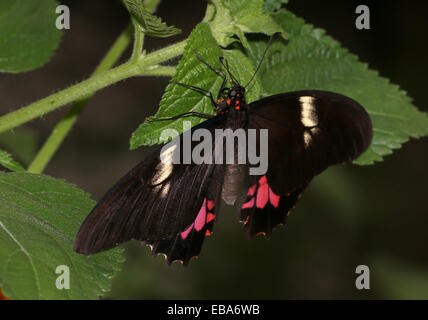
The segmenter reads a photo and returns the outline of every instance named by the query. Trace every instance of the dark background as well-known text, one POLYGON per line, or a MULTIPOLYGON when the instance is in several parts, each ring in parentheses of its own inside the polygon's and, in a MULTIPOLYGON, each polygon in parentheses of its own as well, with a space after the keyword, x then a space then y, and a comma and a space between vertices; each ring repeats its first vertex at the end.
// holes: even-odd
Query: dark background
MULTIPOLYGON (((364 167, 346 165, 331 168, 315 179, 290 217, 288 227, 276 229, 270 241, 262 237, 246 241, 234 209, 224 207, 213 237, 206 240, 200 258, 185 268, 180 264, 166 265, 163 257, 151 258, 149 249, 132 242, 125 245, 127 261, 122 271, 113 281, 113 289, 105 298, 197 299, 212 298, 353 298, 375 299, 384 298, 428 298, 428 227, 427 180, 428 144, 426 138, 410 141, 383 162, 364 167), (368 265, 371 273, 370 291, 355 289, 356 265, 368 265)), ((428 111, 426 99, 426 82, 428 47, 426 39, 428 2, 422 1, 339 1, 291 0, 287 8, 313 25, 324 29, 363 61, 409 93, 418 109, 428 111), (358 31, 355 27, 355 9, 358 4, 367 4, 371 10, 371 30, 358 31)), ((145 118, 155 112, 168 78, 139 78, 127 80, 98 92, 90 102, 73 130, 44 173, 72 182, 86 191, 96 200, 116 181, 151 150, 147 147, 131 152, 128 148, 130 135, 145 118)), ((88 77, 114 40, 128 23, 128 16, 118 0, 69 0, 60 2, 69 5, 71 12, 71 30, 66 31, 59 47, 51 61, 43 67, 34 71, 15 75, 0 74, 0 110, 2 114, 37 100, 88 77)), ((145 48, 150 51, 185 38, 205 14, 206 1, 184 0, 178 1, 164 0, 157 13, 169 23, 182 29, 184 34, 168 39, 146 39, 145 48)), ((27 163, 35 150, 28 136, 34 134, 38 148, 64 113, 65 107, 14 131, 26 143, 17 158, 27 163)))

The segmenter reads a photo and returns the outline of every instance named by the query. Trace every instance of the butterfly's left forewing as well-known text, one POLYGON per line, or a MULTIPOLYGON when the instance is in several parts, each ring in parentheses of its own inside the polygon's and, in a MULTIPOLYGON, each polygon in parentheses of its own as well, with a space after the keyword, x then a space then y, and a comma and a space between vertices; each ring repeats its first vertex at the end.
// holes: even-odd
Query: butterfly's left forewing
MULTIPOLYGON (((190 258, 199 254, 204 238, 212 233, 215 220, 218 215, 220 204, 221 188, 223 181, 225 167, 221 165, 209 164, 173 164, 174 152, 179 152, 182 158, 183 147, 177 148, 175 143, 171 142, 168 147, 163 149, 162 156, 160 150, 154 153, 139 164, 120 180, 103 198, 91 212, 82 225, 76 237, 74 250, 85 255, 108 249, 128 240, 133 239, 139 240, 152 247, 153 254, 165 254, 168 262, 179 260, 187 264, 190 258)), ((217 128, 224 126, 224 116, 218 116, 192 129, 203 128, 212 132, 217 128)), ((183 135, 179 135, 174 142, 180 141, 182 146, 183 135)))

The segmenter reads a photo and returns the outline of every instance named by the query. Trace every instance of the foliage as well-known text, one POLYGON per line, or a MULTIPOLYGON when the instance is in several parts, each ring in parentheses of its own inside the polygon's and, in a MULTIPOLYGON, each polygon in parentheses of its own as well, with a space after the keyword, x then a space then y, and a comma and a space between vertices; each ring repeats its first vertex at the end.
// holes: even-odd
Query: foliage
MULTIPOLYGON (((135 76, 173 76, 173 81, 199 87, 212 92, 215 98, 222 80, 196 57, 195 50, 207 62, 217 68, 221 68, 218 58, 223 55, 228 61, 232 71, 241 83, 246 83, 254 73, 270 36, 279 32, 248 92, 248 102, 276 93, 304 89, 321 89, 339 92, 357 100, 368 110, 374 126, 374 138, 369 150, 356 160, 356 164, 372 164, 399 147, 411 137, 417 138, 428 134, 428 117, 413 106, 409 97, 404 92, 361 62, 321 29, 315 28, 285 9, 286 0, 213 0, 208 2, 205 18, 194 29, 189 38, 148 54, 142 50, 144 36, 167 37, 178 34, 180 30, 167 24, 152 14, 159 1, 122 0, 133 22, 135 40, 131 60, 112 68, 130 43, 130 33, 128 29, 121 34, 91 77, 38 101, 0 117, 0 125, 1 143, 9 151, 0 150, 0 165, 17 173, 0 173, 0 286, 6 296, 15 299, 35 298, 44 299, 72 299, 95 298, 110 289, 110 279, 118 271, 123 260, 120 248, 88 257, 82 257, 72 251, 73 239, 80 224, 94 204, 85 192, 65 182, 40 174, 68 133, 89 99, 96 91, 124 79, 135 76), (29 166, 28 173, 13 157, 20 159, 18 143, 9 132, 27 122, 70 103, 78 102, 60 122, 42 149, 29 166), (64 264, 71 267, 71 291, 55 289, 56 267, 64 264), (166 65, 167 60, 182 55, 177 66, 166 65)), ((25 72, 39 67, 48 61, 60 41, 61 32, 55 28, 55 0, 4 0, 0 4, 0 69, 4 72, 25 72)), ((154 118, 168 117, 190 111, 213 113, 209 97, 181 85, 169 84, 166 89, 154 118)), ((204 119, 190 117, 172 121, 156 122, 144 121, 132 135, 130 143, 131 150, 143 145, 165 143, 158 137, 164 128, 183 130, 183 120, 190 120, 193 126, 204 119)))
POLYGON ((124 261, 121 255, 122 249, 116 249, 92 256, 82 256, 75 253, 72 249, 74 236, 82 220, 95 204, 84 191, 62 181, 47 176, 24 173, 0 173, 0 278, 0 286, 6 296, 15 299, 93 299, 109 290, 110 283, 109 279, 120 269, 120 263, 124 261), (70 290, 58 290, 56 286, 56 279, 59 275, 55 271, 61 264, 70 267, 70 290))
POLYGON ((53 54, 59 43, 61 34, 60 30, 54 28, 55 17, 55 9, 58 4, 55 0, 35 0, 31 1, 21 0, 2 0, 0 4, 0 71, 15 73, 28 71, 41 66, 47 62, 53 54))

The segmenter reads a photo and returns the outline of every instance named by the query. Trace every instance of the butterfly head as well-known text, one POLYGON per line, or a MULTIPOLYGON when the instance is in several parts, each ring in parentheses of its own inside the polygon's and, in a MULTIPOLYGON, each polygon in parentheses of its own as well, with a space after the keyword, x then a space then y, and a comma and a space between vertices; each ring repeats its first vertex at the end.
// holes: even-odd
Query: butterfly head
POLYGON ((229 88, 226 88, 228 87, 222 89, 219 101, 222 105, 222 109, 228 109, 232 108, 236 110, 245 110, 247 105, 246 106, 245 93, 245 89, 242 85, 237 84, 229 88))

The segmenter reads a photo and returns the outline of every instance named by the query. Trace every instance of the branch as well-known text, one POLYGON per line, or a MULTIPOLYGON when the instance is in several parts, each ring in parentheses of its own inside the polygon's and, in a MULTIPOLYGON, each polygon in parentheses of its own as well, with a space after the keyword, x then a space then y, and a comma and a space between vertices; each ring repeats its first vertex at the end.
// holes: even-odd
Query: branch
MULTIPOLYGON (((72 128, 78 117, 92 96, 77 101, 73 104, 65 115, 55 126, 50 135, 31 163, 28 168, 28 172, 35 173, 40 173, 44 170, 48 163, 60 146, 72 128)), ((95 70, 93 76, 109 69, 114 65, 126 49, 131 41, 131 29, 128 27, 121 33, 95 70)))
POLYGON ((186 43, 186 39, 177 43, 156 51, 147 55, 141 55, 136 62, 129 61, 117 67, 95 75, 90 78, 68 88, 42 99, 27 106, 0 117, 0 133, 10 130, 36 118, 40 117, 67 104, 77 100, 87 98, 97 91, 110 85, 130 77, 140 75, 153 75, 151 68, 170 59, 182 54, 186 43))

